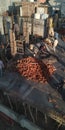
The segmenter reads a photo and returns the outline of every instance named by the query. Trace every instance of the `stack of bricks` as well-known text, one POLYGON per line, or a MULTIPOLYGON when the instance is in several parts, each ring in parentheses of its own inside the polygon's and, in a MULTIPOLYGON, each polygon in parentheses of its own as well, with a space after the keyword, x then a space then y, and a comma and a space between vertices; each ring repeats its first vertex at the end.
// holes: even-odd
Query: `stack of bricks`
POLYGON ((18 61, 17 66, 16 65, 17 70, 20 74, 20 75, 25 77, 29 80, 36 81, 37 82, 46 83, 49 78, 55 70, 55 69, 52 65, 48 64, 44 64, 42 61, 38 61, 37 59, 30 57, 26 58, 24 58, 18 61))

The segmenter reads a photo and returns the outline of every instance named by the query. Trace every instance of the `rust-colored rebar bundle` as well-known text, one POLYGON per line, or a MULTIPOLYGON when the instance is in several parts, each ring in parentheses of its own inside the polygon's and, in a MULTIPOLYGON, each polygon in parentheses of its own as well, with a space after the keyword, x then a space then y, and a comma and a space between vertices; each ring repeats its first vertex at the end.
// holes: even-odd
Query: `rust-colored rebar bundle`
POLYGON ((49 64, 44 64, 43 62, 31 57, 27 57, 29 58, 24 58, 20 60, 18 60, 17 67, 16 65, 17 70, 21 75, 25 77, 29 80, 38 81, 36 82, 46 83, 47 81, 47 80, 54 71, 55 70, 54 67, 49 64))

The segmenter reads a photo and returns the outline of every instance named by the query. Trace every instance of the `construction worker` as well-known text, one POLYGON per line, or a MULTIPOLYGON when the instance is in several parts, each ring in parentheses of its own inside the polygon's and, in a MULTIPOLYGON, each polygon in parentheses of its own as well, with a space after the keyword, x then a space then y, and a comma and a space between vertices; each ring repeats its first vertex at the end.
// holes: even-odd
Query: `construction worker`
POLYGON ((54 53, 56 50, 56 48, 58 44, 58 33, 56 32, 54 32, 54 42, 53 47, 54 53))
POLYGON ((56 48, 58 44, 58 39, 56 37, 54 41, 53 47, 54 53, 56 50, 56 48))

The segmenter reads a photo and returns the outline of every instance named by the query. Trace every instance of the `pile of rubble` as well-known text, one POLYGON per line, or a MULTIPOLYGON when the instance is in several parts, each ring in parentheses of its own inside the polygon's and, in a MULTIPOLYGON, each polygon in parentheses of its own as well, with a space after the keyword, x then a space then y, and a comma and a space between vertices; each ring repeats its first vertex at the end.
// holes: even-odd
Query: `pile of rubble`
POLYGON ((16 65, 17 70, 20 74, 21 75, 25 77, 29 80, 36 81, 37 82, 46 83, 49 78, 55 70, 55 69, 52 65, 45 63, 47 64, 43 63, 43 62, 31 57, 26 57, 28 58, 24 58, 22 59, 17 61, 17 67, 16 65))

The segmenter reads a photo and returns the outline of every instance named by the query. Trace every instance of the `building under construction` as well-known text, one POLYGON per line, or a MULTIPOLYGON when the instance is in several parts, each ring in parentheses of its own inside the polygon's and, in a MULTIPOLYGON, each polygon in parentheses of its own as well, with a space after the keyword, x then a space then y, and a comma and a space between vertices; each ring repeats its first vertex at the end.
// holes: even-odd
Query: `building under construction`
MULTIPOLYGON (((38 1, 31 2, 27 1, 23 2, 24 1, 20 2, 14 2, 13 6, 10 6, 8 11, 5 12, 7 13, 3 13, 3 25, 6 42, 4 46, 6 52, 7 53, 3 54, 3 44, 1 40, 1 43, 0 54, 3 61, 5 65, 5 70, 0 78, 0 117, 4 119, 9 123, 14 124, 18 124, 23 128, 25 128, 29 130, 47 130, 49 129, 54 130, 61 129, 63 130, 65 127, 65 43, 62 38, 62 27, 55 24, 56 25, 54 29, 56 29, 54 31, 58 32, 59 37, 58 38, 58 44, 56 48, 56 49, 55 53, 52 46, 53 45, 54 37, 50 36, 48 36, 49 22, 49 18, 51 15, 52 8, 48 2, 48 1, 43 3, 38 1), (11 57, 9 59, 8 57, 10 53, 11 57), (16 25, 17 29, 16 31, 15 25, 16 25), (49 125, 52 123, 52 126, 49 125)), ((59 12, 55 12, 55 16, 57 16, 59 12)), ((55 20, 59 20, 59 17, 58 19, 55 20)), ((64 34, 63 37, 64 39, 64 34)))

